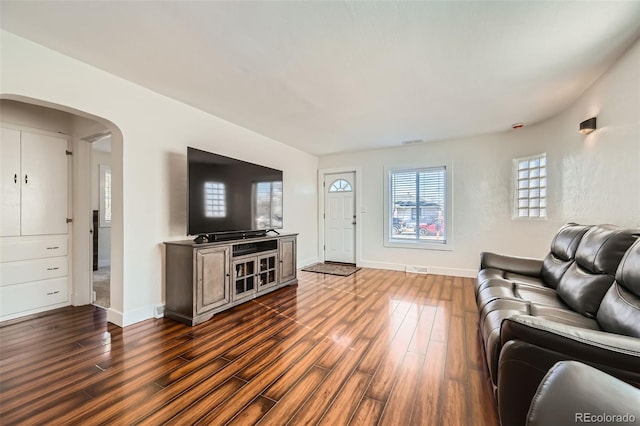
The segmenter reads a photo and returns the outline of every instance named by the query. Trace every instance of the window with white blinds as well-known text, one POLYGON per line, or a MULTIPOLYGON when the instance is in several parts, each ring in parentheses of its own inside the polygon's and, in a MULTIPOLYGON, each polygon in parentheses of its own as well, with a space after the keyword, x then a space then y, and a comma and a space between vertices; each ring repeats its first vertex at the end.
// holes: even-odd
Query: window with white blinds
POLYGON ((446 244, 447 240, 447 230, 445 220, 447 213, 447 171, 445 166, 415 169, 395 170, 389 172, 389 227, 389 240, 396 241, 416 240, 422 242, 446 244))
POLYGON ((515 200, 513 216, 517 218, 547 218, 547 184, 546 161, 546 153, 529 157, 514 159, 514 186, 515 190, 514 199, 515 200))

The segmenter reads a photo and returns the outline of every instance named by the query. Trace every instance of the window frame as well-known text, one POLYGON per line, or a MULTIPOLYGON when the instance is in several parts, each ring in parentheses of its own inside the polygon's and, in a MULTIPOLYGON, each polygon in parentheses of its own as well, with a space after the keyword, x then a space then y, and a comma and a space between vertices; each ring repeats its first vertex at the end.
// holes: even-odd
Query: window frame
POLYGON ((353 190, 352 186, 349 182, 344 179, 340 178, 336 179, 330 184, 328 192, 330 193, 345 192, 353 192, 353 190), (343 183, 347 185, 342 186, 343 183), (340 184, 340 186, 337 185, 340 184))
POLYGON ((384 166, 384 192, 383 197, 384 246, 395 248, 407 248, 450 251, 454 249, 453 198, 453 164, 450 160, 446 162, 430 163, 416 165, 384 166), (392 173, 420 171, 434 168, 444 168, 445 172, 445 204, 444 219, 446 240, 444 242, 436 240, 406 239, 393 238, 392 227, 392 220, 391 179, 392 173))
POLYGON ((107 228, 111 227, 112 209, 112 179, 111 166, 106 164, 99 164, 99 228, 107 228))
MULTIPOLYGON (((548 203, 549 199, 548 187, 549 189, 548 162, 547 152, 512 159, 512 200, 511 215, 513 220, 548 220, 549 216, 549 207, 548 203), (533 178, 537 178, 544 177, 545 181, 545 185, 535 187, 545 189, 545 196, 533 197, 539 201, 538 209, 544 208, 545 212, 544 216, 532 216, 528 213, 525 217, 520 215, 520 209, 525 207, 520 206, 521 197, 519 197, 519 191, 525 188, 520 188, 519 182, 524 179, 520 179, 520 172, 524 169, 520 169, 519 163, 523 161, 537 160, 544 160, 544 167, 545 171, 544 175, 540 175, 533 178), (541 200, 544 200, 544 206, 541 206, 541 200)), ((532 177, 530 175, 527 179, 530 181, 532 177)), ((526 189, 530 188, 530 183, 526 189)), ((530 196, 526 199, 531 200, 530 196)), ((531 205, 526 207, 530 209, 531 205)), ((538 169, 542 168, 538 165, 538 169)))

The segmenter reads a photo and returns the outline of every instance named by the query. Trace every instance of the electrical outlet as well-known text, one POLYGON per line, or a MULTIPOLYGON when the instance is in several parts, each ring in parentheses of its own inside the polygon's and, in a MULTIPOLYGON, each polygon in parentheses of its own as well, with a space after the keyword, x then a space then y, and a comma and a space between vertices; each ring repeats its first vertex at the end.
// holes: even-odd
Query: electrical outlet
POLYGON ((155 316, 156 318, 160 318, 164 316, 164 306, 162 305, 159 305, 155 306, 155 316))

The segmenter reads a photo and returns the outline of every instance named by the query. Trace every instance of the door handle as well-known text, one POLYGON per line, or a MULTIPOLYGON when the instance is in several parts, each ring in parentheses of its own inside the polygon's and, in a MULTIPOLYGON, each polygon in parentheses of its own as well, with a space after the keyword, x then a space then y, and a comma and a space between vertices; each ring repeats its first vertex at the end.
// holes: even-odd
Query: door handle
POLYGON ((17 174, 14 174, 14 183, 17 183, 17 174))
POLYGON ((29 175, 25 174, 25 184, 29 183, 28 182, 28 176, 29 175))

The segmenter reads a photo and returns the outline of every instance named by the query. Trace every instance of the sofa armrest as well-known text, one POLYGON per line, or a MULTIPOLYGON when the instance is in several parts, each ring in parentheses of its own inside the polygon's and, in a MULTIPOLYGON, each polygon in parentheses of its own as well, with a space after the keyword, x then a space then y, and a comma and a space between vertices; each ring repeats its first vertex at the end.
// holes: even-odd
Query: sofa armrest
POLYGON ((572 360, 581 361, 635 386, 640 388, 640 339, 594 330, 590 330, 566 325, 542 318, 521 315, 505 319, 502 324, 501 331, 502 348, 499 357, 497 398, 502 426, 523 425, 533 396, 546 373, 557 361, 572 360))
POLYGON ((543 263, 542 259, 527 258, 521 257, 507 256, 489 252, 482 252, 480 255, 480 270, 485 269, 497 269, 519 274, 536 277, 540 277, 543 263))
POLYGON ((636 373, 640 378, 640 339, 599 330, 593 330, 564 324, 548 319, 525 315, 519 315, 504 319, 502 323, 500 335, 502 347, 510 340, 520 340, 564 354, 572 358, 595 364, 615 366, 619 369, 636 373))
POLYGON ((633 423, 640 418, 640 390, 596 369, 581 363, 573 361, 563 361, 554 365, 544 377, 534 396, 530 406, 526 426, 565 425, 580 423, 592 423, 594 419, 600 423, 633 423), (594 416, 610 416, 600 420, 594 416))

